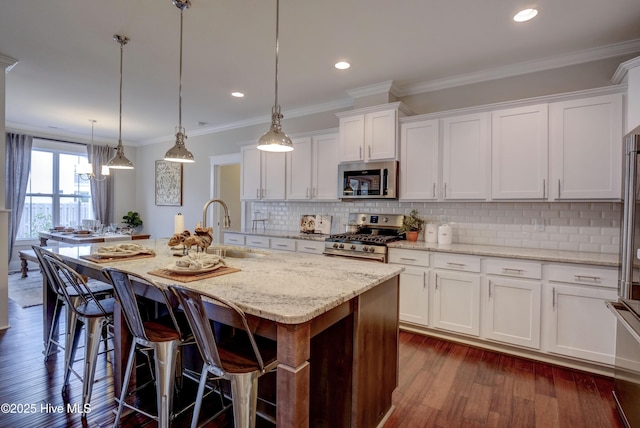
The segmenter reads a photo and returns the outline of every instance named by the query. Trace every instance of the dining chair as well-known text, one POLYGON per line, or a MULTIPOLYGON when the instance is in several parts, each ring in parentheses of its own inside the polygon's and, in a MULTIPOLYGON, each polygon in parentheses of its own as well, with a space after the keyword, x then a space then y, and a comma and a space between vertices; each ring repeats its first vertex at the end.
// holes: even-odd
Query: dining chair
POLYGON ((163 428, 169 427, 176 414, 173 410, 173 396, 176 376, 182 371, 179 367, 180 353, 180 347, 194 343, 188 330, 188 325, 185 320, 186 330, 181 326, 180 317, 174 313, 173 308, 178 303, 173 303, 166 289, 151 280, 137 274, 110 267, 102 269, 102 273, 113 285, 116 297, 122 308, 122 313, 133 339, 125 371, 122 390, 118 402, 118 407, 114 427, 119 426, 123 407, 129 408, 157 421, 158 427, 163 428), (127 402, 130 380, 135 361, 135 353, 137 349, 151 351, 154 356, 157 414, 152 415, 141 408, 127 402), (134 282, 157 291, 166 305, 169 317, 165 316, 156 319, 146 320, 140 309, 143 305, 134 288, 134 282))
POLYGON ((71 373, 78 374, 72 369, 83 326, 85 331, 84 357, 82 378, 83 386, 83 412, 82 417, 86 416, 85 410, 89 407, 95 377, 96 365, 99 349, 100 341, 103 336, 106 327, 111 323, 113 318, 114 298, 98 299, 94 293, 90 290, 84 277, 62 261, 54 254, 46 252, 43 258, 51 271, 55 290, 65 299, 66 309, 74 312, 75 320, 70 327, 69 335, 71 340, 68 353, 66 351, 65 372, 63 387, 63 394, 66 390, 71 373))
MULTIPOLYGON (((70 348, 67 344, 71 336, 71 327, 76 323, 76 316, 74 311, 70 310, 66 310, 65 343, 63 347, 59 340, 59 338, 55 336, 59 326, 60 315, 65 304, 65 296, 55 289, 56 279, 48 264, 44 259, 44 254, 48 254, 52 257, 62 260, 58 255, 39 246, 32 245, 35 254, 50 291, 56 295, 56 299, 52 319, 44 352, 44 361, 47 362, 54 346, 62 347, 65 351, 65 361, 67 361, 68 353, 70 348)), ((89 279, 85 281, 90 291, 99 299, 112 296, 113 292, 113 287, 105 282, 94 279, 89 279)), ((83 302, 77 293, 76 289, 72 287, 67 291, 74 306, 83 302)))
POLYGON ((204 391, 209 375, 230 381, 235 428, 255 428, 258 390, 258 378, 277 367, 276 352, 276 342, 255 336, 249 326, 246 315, 238 306, 221 298, 177 285, 167 287, 177 296, 190 324, 195 340, 204 362, 201 374, 192 420, 191 427, 197 428, 198 420, 204 391), (203 298, 211 302, 219 308, 230 311, 230 324, 236 327, 234 334, 217 340, 207 313, 203 298))

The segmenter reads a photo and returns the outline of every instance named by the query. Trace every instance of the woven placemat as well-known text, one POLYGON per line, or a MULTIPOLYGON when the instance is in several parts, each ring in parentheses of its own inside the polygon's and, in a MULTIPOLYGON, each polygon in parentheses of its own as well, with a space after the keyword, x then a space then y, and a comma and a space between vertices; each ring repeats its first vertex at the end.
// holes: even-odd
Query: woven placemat
POLYGON ((133 256, 127 257, 98 257, 91 255, 81 255, 80 258, 93 262, 98 263, 104 263, 120 261, 126 261, 139 259, 155 257, 155 254, 138 254, 133 256))
POLYGON ((148 274, 154 275, 160 277, 185 283, 209 278, 215 277, 240 271, 240 269, 236 268, 228 267, 224 266, 215 270, 198 274, 182 274, 176 273, 166 269, 160 269, 148 272, 148 274))

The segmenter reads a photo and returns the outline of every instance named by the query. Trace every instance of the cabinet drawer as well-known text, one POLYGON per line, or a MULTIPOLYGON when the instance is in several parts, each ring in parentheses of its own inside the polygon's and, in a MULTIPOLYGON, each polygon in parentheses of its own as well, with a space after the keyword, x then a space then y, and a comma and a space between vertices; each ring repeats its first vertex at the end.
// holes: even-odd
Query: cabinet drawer
POLYGON ((270 242, 270 238, 266 237, 248 235, 246 238, 245 245, 255 247, 265 248, 269 248, 270 242))
POLYGON ((542 266, 540 263, 523 261, 519 261, 503 259, 488 259, 486 262, 486 274, 536 279, 542 279, 542 266))
POLYGON ((298 239, 296 247, 298 252, 310 253, 315 254, 322 254, 324 250, 325 246, 324 241, 299 240, 298 239))
POLYGON ((420 266, 427 267, 429 266, 429 252, 423 251, 402 249, 398 249, 390 248, 388 255, 388 262, 391 263, 420 266))
POLYGON ((282 238, 271 238, 271 248, 274 249, 288 251, 295 251, 296 247, 295 240, 282 238))
POLYGON ((454 254, 449 254, 439 253, 434 255, 434 267, 442 269, 446 269, 471 272, 480 272, 480 258, 475 256, 470 256, 454 254))
POLYGON ((549 281, 562 282, 574 284, 589 285, 613 288, 617 288, 618 271, 614 268, 609 269, 605 268, 601 268, 582 265, 548 265, 548 277, 549 281))
POLYGON ((244 246, 245 244, 245 236, 243 235, 227 233, 224 233, 224 243, 227 244, 240 245, 244 246))

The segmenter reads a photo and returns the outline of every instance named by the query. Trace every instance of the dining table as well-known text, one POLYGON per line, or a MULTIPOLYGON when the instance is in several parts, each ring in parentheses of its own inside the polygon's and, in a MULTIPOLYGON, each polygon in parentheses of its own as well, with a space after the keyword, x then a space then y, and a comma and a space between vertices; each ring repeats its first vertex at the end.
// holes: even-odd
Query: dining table
POLYGON ((88 233, 84 233, 57 231, 44 231, 38 232, 40 242, 40 246, 48 246, 48 240, 52 240, 69 244, 82 244, 121 241, 137 240, 150 239, 150 234, 131 234, 115 232, 107 233, 96 233, 92 232, 88 233))
MULTIPOLYGON (((239 306, 246 314, 254 334, 277 341, 278 364, 275 382, 275 418, 279 427, 337 426, 376 427, 393 411, 392 394, 398 383, 398 317, 399 275, 404 268, 396 265, 277 250, 265 251, 241 247, 215 246, 210 248, 224 255, 225 272, 214 276, 215 271, 171 276, 183 251, 170 248, 166 238, 135 241, 153 254, 96 259, 100 247, 113 244, 97 243, 51 248, 69 265, 83 275, 104 280, 101 270, 105 267, 114 267, 141 275, 161 285, 178 284, 225 299, 239 306)), ((119 396, 131 337, 123 319, 120 307, 117 303, 114 315, 114 394, 119 396)), ((44 284, 44 332, 49 330, 55 297, 44 284)), ((207 314, 211 320, 226 323, 231 319, 220 306, 207 301, 207 314)), ((154 301, 164 301, 158 290, 135 282, 136 293, 154 301)), ((203 257, 192 251, 191 258, 203 257)))

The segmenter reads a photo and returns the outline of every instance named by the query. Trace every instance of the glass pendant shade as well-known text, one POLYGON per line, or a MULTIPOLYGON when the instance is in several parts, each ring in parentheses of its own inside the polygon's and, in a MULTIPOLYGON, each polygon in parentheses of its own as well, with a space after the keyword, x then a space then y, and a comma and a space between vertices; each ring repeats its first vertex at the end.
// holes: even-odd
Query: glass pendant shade
POLYGON ((122 132, 122 95, 123 79, 122 75, 123 65, 123 46, 128 43, 130 39, 128 37, 114 34, 113 39, 120 44, 120 92, 119 115, 119 134, 118 143, 115 156, 109 160, 106 167, 116 169, 133 169, 134 167, 133 163, 125 156, 121 138, 122 132))
POLYGON ((292 141, 288 135, 282 131, 280 120, 282 117, 279 106, 274 106, 272 113, 272 121, 270 129, 260 137, 257 148, 264 151, 277 152, 286 152, 294 150, 292 141))
POLYGON ((186 163, 194 163, 194 157, 192 153, 186 149, 184 142, 186 138, 185 134, 183 129, 179 129, 176 134, 176 141, 174 146, 165 153, 164 160, 168 161, 186 163))

